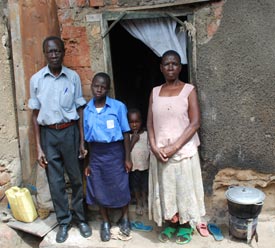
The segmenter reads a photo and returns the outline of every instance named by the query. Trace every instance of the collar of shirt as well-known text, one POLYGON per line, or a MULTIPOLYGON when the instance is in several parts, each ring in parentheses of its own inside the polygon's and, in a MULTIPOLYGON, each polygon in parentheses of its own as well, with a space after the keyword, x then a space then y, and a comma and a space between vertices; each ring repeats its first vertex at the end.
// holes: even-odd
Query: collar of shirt
MULTIPOLYGON (((94 102, 95 102, 95 100, 93 97, 92 101, 91 101, 86 105, 88 106, 87 110, 89 110, 91 112, 97 112, 96 109, 94 102)), ((111 101, 110 97, 106 96, 106 100, 105 105, 102 110, 103 111, 105 107, 106 105, 106 107, 110 107, 111 105, 111 101)))
POLYGON ((45 75, 50 75, 56 78, 60 77, 62 74, 63 74, 68 77, 67 70, 67 68, 66 67, 62 65, 62 68, 60 74, 57 76, 53 75, 49 68, 49 66, 47 65, 43 74, 43 77, 47 76, 45 75))

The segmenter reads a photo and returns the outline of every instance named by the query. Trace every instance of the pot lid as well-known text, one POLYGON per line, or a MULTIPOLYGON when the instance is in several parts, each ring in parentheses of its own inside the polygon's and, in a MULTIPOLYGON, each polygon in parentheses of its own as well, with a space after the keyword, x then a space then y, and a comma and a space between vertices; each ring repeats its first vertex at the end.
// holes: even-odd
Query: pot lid
POLYGON ((228 200, 235 203, 247 205, 252 204, 256 204, 261 203, 263 202, 265 198, 265 194, 261 191, 258 189, 250 187, 238 186, 230 186, 228 190, 225 193, 226 196, 228 200))

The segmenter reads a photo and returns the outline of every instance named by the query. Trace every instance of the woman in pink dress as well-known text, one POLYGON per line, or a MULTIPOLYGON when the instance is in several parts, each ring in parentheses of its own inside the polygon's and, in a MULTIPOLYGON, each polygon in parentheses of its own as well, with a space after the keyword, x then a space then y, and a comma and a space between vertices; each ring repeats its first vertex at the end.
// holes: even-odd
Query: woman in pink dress
POLYGON ((200 126, 200 113, 196 90, 193 85, 182 82, 179 78, 181 70, 181 60, 179 54, 173 50, 169 50, 163 54, 161 61, 160 68, 166 82, 160 86, 153 88, 150 96, 147 123, 151 151, 154 156, 150 156, 149 189, 149 218, 154 220, 159 227, 166 222, 165 229, 159 234, 159 240, 165 242, 175 235, 177 244, 184 244, 191 241, 193 231, 195 226, 201 222, 201 217, 205 215, 204 194, 198 150, 200 143, 197 131, 200 126))

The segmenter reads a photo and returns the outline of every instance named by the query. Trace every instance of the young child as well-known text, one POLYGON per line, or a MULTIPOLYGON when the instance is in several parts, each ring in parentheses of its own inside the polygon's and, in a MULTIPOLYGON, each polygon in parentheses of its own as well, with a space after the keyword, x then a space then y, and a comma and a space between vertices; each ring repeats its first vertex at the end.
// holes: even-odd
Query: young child
POLYGON ((148 180, 149 158, 149 147, 148 142, 147 133, 142 127, 142 120, 140 111, 137 109, 130 109, 128 112, 128 119, 131 129, 131 138, 130 142, 131 156, 133 164, 132 170, 130 173, 130 187, 134 194, 136 201, 136 215, 143 215, 143 213, 148 211, 147 194, 148 196, 148 180))
POLYGON ((86 198, 87 204, 98 204, 103 220, 100 231, 100 236, 102 241, 109 241, 111 236, 110 231, 110 220, 108 214, 108 209, 115 208, 122 208, 122 215, 118 223, 121 232, 126 236, 130 236, 130 224, 128 216, 128 204, 131 198, 130 193, 128 172, 131 172, 132 164, 130 154, 130 137, 129 133, 130 129, 127 118, 127 110, 125 105, 121 102, 106 96, 110 89, 110 78, 108 74, 102 72, 96 74, 93 79, 91 86, 93 97, 84 110, 84 139, 88 142, 89 150, 89 166, 84 170, 87 177, 87 185, 86 198))

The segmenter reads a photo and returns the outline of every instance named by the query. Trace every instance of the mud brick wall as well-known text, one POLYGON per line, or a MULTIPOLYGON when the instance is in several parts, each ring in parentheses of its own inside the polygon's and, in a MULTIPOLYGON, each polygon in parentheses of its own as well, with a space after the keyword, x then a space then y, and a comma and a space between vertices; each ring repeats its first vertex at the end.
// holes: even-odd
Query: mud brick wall
POLYGON ((0 1, 0 36, 1 40, 0 47, 0 95, 1 95, 0 100, 0 201, 4 196, 4 192, 12 185, 21 183, 21 171, 18 141, 17 124, 15 107, 14 96, 14 85, 12 79, 12 60, 11 47, 8 24, 8 18, 7 1, 0 1))

